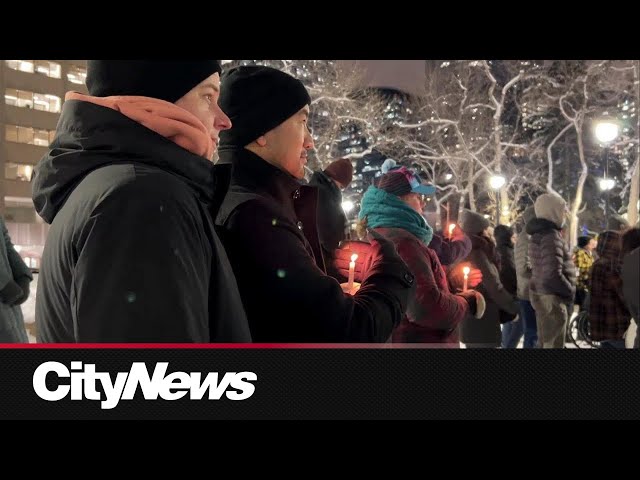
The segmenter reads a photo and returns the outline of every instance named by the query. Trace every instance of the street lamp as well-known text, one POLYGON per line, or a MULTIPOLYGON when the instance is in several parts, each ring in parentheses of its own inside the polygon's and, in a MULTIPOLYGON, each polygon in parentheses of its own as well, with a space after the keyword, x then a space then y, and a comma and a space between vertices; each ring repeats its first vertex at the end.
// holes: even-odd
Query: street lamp
POLYGON ((344 212, 348 214, 348 213, 352 211, 355 205, 354 204, 351 200, 347 200, 343 202, 342 203, 342 207, 344 212))
POLYGON ((600 180, 599 185, 600 189, 605 192, 605 229, 608 229, 609 203, 611 189, 615 186, 615 181, 608 177, 608 158, 609 144, 618 137, 619 131, 619 127, 617 123, 609 120, 601 120, 595 123, 595 135, 598 141, 604 144, 604 177, 600 180))
POLYGON ((603 120, 596 123, 595 130, 595 134, 597 139, 602 143, 607 144, 616 139, 619 132, 619 128, 617 124, 611 121, 603 120))
POLYGON ((501 203, 500 189, 505 185, 506 181, 505 177, 499 174, 495 174, 490 177, 489 182, 492 189, 496 191, 496 197, 497 201, 496 210, 496 225, 500 225, 501 203))
POLYGON ((602 178, 599 182, 599 186, 600 190, 604 191, 608 191, 612 189, 615 185, 615 181, 614 179, 606 178, 602 178))

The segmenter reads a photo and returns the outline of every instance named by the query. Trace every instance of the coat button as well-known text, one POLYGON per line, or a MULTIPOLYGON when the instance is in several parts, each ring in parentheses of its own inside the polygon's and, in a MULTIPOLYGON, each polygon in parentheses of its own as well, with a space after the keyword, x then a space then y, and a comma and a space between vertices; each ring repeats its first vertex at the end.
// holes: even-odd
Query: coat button
POLYGON ((298 199, 300 196, 300 189, 296 189, 293 194, 293 199, 298 199))
POLYGON ((297 227, 301 230, 303 230, 303 223, 300 221, 297 222, 297 227))

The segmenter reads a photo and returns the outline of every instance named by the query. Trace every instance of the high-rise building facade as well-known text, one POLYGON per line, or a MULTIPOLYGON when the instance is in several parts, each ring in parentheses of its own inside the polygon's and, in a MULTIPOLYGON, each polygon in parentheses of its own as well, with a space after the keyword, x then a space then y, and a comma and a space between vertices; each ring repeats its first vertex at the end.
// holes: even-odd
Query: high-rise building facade
POLYGON ((4 218, 12 240, 29 265, 37 269, 39 257, 48 228, 36 213, 31 198, 31 177, 34 167, 46 152, 50 142, 54 137, 65 93, 72 90, 85 93, 86 60, 1 60, 0 65, 0 90, 4 97, 0 104, 0 170, 3 174, 0 184, 0 213, 4 218))

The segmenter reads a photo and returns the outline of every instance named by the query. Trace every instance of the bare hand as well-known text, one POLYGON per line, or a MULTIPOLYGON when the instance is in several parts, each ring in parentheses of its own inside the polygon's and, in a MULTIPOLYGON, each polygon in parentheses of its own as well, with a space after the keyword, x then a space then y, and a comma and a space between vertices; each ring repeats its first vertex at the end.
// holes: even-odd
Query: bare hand
POLYGON ((467 281, 467 288, 474 288, 482 282, 482 274, 480 270, 474 267, 469 262, 465 262, 456 265, 451 269, 449 270, 448 279, 452 287, 452 291, 463 291, 464 277, 463 271, 464 267, 469 267, 470 270, 467 281))
POLYGON ((465 234, 460 227, 456 224, 450 236, 451 240, 462 240, 465 236, 465 234))
POLYGON ((471 268, 468 277, 468 288, 474 288, 479 285, 482 281, 483 277, 482 278, 482 273, 479 269, 475 268, 471 268))

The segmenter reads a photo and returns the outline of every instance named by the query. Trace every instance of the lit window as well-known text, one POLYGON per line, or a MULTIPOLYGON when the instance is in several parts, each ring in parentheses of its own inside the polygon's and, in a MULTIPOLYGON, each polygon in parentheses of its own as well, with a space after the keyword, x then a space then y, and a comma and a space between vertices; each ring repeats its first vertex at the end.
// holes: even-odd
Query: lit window
POLYGON ((29 73, 34 73, 34 62, 31 60, 5 60, 7 67, 11 69, 29 73))
POLYGON ((5 163, 5 179, 10 180, 24 181, 29 182, 34 168, 30 165, 19 164, 13 163, 5 163))
POLYGON ((37 93, 9 88, 5 89, 5 104, 26 108, 35 108, 33 109, 56 113, 60 113, 61 101, 60 97, 54 95, 37 93))
POLYGON ((33 108, 33 93, 19 90, 15 89, 7 88, 5 91, 5 104, 10 105, 26 108, 33 108))
POLYGON ((34 129, 30 127, 17 126, 18 136, 18 142, 21 143, 34 144, 34 129))
POLYGON ((5 137, 6 141, 14 142, 18 142, 18 133, 17 129, 18 127, 14 125, 5 125, 5 137))
POLYGON ((35 131, 34 129, 34 145, 48 147, 49 145, 49 131, 47 130, 36 129, 35 131))
POLYGON ((34 92, 33 97, 34 109, 58 113, 60 112, 61 101, 60 97, 54 96, 56 95, 35 93, 34 92))
POLYGON ((76 66, 71 66, 67 74, 67 78, 69 82, 76 84, 85 84, 87 73, 86 69, 82 67, 76 66))
POLYGON ((13 125, 5 125, 5 139, 8 141, 20 143, 33 144, 34 142, 34 132, 33 128, 13 125))
POLYGON ((13 125, 5 125, 5 137, 6 141, 48 147, 55 136, 55 131, 52 131, 44 129, 35 129, 28 127, 13 125))
POLYGON ((35 72, 41 74, 45 75, 52 78, 61 78, 61 65, 57 63, 46 60, 35 60, 35 72))

